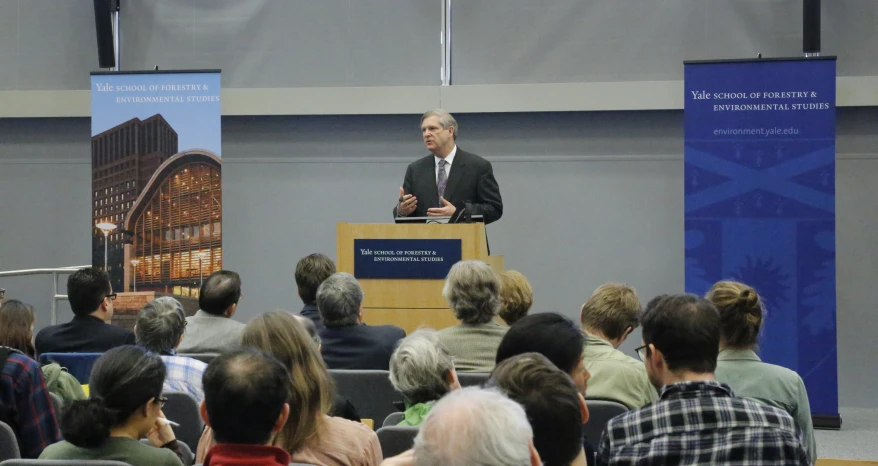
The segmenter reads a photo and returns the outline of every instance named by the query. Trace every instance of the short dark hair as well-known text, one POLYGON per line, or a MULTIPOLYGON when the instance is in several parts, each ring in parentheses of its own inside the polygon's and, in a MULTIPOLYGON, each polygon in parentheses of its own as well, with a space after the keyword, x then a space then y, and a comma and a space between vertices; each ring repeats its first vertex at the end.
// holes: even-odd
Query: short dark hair
POLYGON ((525 353, 507 359, 496 366, 487 383, 487 387, 496 387, 503 391, 509 398, 523 406, 532 429, 534 445, 545 466, 567 466, 579 455, 583 448, 582 437, 582 418, 579 394, 576 386, 570 376, 558 368, 543 355, 536 353, 525 353))
POLYGON ((557 313, 542 313, 527 315, 511 326, 501 341, 496 356, 497 365, 507 359, 523 353, 538 353, 544 356, 565 373, 570 374, 580 363, 584 348, 584 337, 578 326, 572 321, 557 313))
POLYGON ((221 444, 235 443, 240 444, 262 445, 268 442, 289 395, 289 371, 275 358, 265 353, 252 348, 243 348, 219 355, 209 363, 202 379, 207 416, 216 441, 221 444))
POLYGON ((231 306, 237 303, 241 296, 241 281, 240 277, 236 272, 225 270, 221 270, 212 273, 205 279, 203 284, 200 289, 199 298, 199 306, 201 310, 210 314, 217 315, 222 315, 231 306))
POLYGON ((299 260, 296 266, 295 275, 295 280, 297 287, 299 296, 305 304, 315 304, 318 286, 330 276, 336 272, 336 267, 332 260, 326 255, 318 253, 313 253, 299 260))
POLYGON ((653 344, 663 355, 670 371, 687 370, 698 373, 711 373, 715 371, 720 341, 720 320, 718 310, 707 300, 691 294, 679 294, 666 296, 647 306, 642 322, 642 337, 645 345, 653 344))
POLYGON ((112 293, 109 277, 106 272, 94 267, 79 270, 70 275, 67 281, 67 293, 70 306, 74 314, 78 316, 90 315, 96 311, 104 299, 106 297, 112 293))

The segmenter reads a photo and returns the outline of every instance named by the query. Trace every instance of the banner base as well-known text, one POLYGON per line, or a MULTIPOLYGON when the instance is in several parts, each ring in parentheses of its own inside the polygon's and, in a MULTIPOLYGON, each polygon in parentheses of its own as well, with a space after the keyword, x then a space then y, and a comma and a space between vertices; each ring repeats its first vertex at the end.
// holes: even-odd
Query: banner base
POLYGON ((828 430, 840 430, 842 424, 842 420, 839 414, 833 415, 812 415, 813 426, 815 429, 828 430))

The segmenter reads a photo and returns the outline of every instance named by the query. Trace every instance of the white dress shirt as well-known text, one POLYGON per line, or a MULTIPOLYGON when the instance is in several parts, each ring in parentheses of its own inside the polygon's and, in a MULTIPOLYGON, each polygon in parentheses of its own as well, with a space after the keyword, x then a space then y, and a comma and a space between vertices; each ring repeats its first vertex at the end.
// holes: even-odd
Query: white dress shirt
MULTIPOLYGON (((457 149, 456 144, 452 150, 445 158, 446 163, 445 167, 446 177, 446 182, 450 175, 450 171, 453 160, 456 154, 457 149)), ((439 160, 444 160, 434 155, 434 168, 436 180, 438 186, 439 164, 439 160)))

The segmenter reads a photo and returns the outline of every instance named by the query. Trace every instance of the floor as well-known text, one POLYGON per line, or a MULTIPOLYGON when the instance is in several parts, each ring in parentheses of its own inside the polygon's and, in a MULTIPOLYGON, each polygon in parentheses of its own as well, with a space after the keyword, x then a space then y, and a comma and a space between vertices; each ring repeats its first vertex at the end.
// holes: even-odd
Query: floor
POLYGON ((840 408, 840 414, 842 418, 842 426, 840 431, 824 430, 816 430, 815 435, 819 458, 851 459, 864 460, 878 460, 878 409, 864 409, 840 408))

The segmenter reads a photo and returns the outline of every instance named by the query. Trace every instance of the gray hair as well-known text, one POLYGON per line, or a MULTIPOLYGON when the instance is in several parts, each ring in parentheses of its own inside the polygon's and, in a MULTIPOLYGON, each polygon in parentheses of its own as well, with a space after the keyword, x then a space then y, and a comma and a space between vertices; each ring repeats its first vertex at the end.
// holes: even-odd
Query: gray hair
POLYGON ((136 321, 136 336, 138 344, 155 353, 168 353, 175 349, 184 331, 186 324, 185 315, 182 304, 178 300, 168 296, 164 296, 147 303, 138 314, 136 321))
POLYGON ((358 321, 360 308, 364 298, 364 294, 357 280, 349 273, 340 272, 332 275, 319 286, 316 297, 316 303, 325 327, 337 327, 355 325, 358 321))
POLYGON ((521 406, 494 389, 468 387, 450 393, 436 403, 421 426, 414 441, 415 461, 416 466, 461 466, 484 465, 531 466, 530 443, 533 433, 525 412, 521 406))
POLYGON ((445 110, 437 108, 428 111, 423 114, 421 118, 421 124, 426 119, 432 117, 437 117, 440 125, 445 129, 452 127, 454 128, 453 137, 453 141, 457 139, 459 132, 459 128, 458 124, 453 116, 445 110))
POLYGON ((392 355, 389 364, 389 374, 390 380, 395 389, 403 394, 410 403, 424 403, 437 400, 449 392, 448 374, 454 370, 453 360, 447 348, 440 340, 436 332, 431 329, 422 329, 414 332, 400 341, 392 355))
MULTIPOLYGON (((316 325, 310 318, 305 317, 298 314, 290 313, 301 325, 308 335, 317 346, 319 346, 322 344, 322 340, 317 330, 316 325)), ((276 310, 276 312, 289 312, 282 310, 276 310)))
POLYGON ((490 322, 500 309, 500 291, 502 286, 498 275, 486 263, 479 261, 462 261, 455 264, 448 273, 442 294, 459 320, 468 324, 478 324, 490 322))

